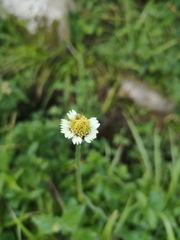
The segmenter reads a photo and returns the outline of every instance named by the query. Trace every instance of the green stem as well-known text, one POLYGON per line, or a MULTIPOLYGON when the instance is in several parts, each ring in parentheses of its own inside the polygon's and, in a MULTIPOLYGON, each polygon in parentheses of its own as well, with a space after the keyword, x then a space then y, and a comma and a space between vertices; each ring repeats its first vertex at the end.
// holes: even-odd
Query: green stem
POLYGON ((78 199, 81 203, 83 201, 83 197, 82 182, 81 173, 80 166, 81 150, 81 144, 77 144, 76 147, 76 173, 77 189, 78 199))

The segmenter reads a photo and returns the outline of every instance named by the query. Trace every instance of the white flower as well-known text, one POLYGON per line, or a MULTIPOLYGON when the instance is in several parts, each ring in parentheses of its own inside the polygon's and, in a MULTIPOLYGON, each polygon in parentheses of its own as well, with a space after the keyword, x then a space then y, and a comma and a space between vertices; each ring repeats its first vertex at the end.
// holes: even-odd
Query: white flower
POLYGON ((75 110, 71 110, 67 115, 69 119, 70 120, 62 119, 61 120, 60 126, 61 130, 62 131, 60 132, 64 134, 66 138, 70 139, 72 138, 73 145, 74 144, 81 144, 83 140, 89 143, 94 139, 95 139, 98 132, 97 128, 101 125, 95 117, 88 119, 84 116, 80 114, 78 114, 75 110))

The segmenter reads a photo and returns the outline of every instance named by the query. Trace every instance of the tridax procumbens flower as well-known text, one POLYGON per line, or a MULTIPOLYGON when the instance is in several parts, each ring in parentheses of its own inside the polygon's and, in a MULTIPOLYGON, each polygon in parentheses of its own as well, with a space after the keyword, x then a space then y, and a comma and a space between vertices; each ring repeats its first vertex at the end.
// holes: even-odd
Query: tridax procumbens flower
POLYGON ((83 140, 89 143, 94 139, 96 138, 98 131, 97 129, 100 125, 99 121, 94 117, 88 119, 84 116, 83 115, 78 113, 74 110, 71 110, 67 115, 69 119, 70 120, 62 119, 61 120, 60 126, 61 128, 61 133, 63 133, 64 134, 66 138, 70 139, 72 138, 73 145, 74 144, 81 144, 83 140))

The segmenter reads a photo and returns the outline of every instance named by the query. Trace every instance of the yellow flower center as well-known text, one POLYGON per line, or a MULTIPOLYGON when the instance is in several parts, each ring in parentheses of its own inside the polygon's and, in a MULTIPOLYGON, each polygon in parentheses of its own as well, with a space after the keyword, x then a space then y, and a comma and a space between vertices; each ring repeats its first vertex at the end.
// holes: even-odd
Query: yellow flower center
POLYGON ((82 138, 87 135, 90 131, 90 124, 87 118, 80 114, 77 114, 74 119, 73 118, 70 122, 70 130, 76 135, 81 137, 82 138))

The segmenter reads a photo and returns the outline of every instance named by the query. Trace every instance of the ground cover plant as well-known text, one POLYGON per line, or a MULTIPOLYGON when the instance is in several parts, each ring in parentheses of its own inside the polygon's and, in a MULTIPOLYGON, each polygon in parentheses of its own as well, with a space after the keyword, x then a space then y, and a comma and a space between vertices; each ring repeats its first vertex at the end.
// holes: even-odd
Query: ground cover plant
POLYGON ((85 240, 97 239, 104 240, 157 240, 161 239, 176 240, 180 239, 180 202, 179 198, 180 152, 179 148, 180 122, 178 106, 180 101, 179 88, 180 71, 179 64, 179 1, 135 1, 131 0, 111 1, 88 1, 82 0, 77 2, 77 11, 69 16, 71 35, 66 42, 53 46, 48 44, 42 32, 32 37, 26 30, 24 22, 17 22, 10 18, 0 21, 0 190, 0 240, 85 240), (60 131, 60 120, 66 118, 66 113, 73 109, 88 118, 96 117, 100 123, 98 136, 91 143, 83 142, 81 146, 80 168, 82 181, 83 199, 77 198, 75 148, 71 140, 66 139, 60 131), (164 97, 173 101, 176 107, 172 113, 157 113, 141 107, 119 95, 122 80, 126 77, 142 81, 160 92, 164 97))

